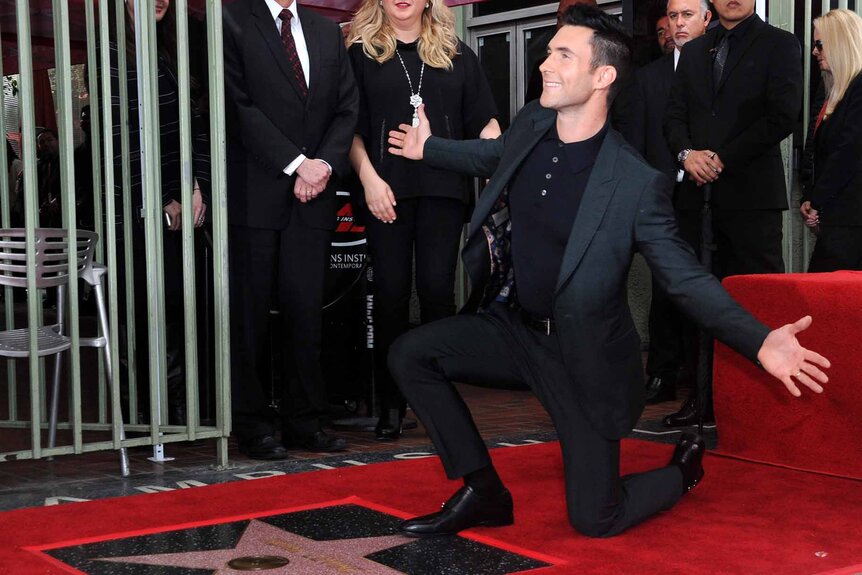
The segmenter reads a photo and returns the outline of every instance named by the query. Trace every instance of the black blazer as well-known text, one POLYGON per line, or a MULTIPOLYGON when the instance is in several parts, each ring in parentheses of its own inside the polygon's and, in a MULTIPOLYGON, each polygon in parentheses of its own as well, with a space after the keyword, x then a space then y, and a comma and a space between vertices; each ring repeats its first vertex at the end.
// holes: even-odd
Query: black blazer
POLYGON ((665 113, 674 77, 674 53, 661 57, 637 70, 635 74, 625 128, 623 133, 629 143, 642 154, 649 164, 666 175, 672 182, 676 181, 677 172, 679 167, 675 155, 671 151, 664 134, 663 126, 665 113))
MULTIPOLYGON (((782 209, 788 208, 786 183, 779 143, 792 132, 798 121, 802 103, 802 70, 800 45, 793 34, 768 25, 755 15, 744 35, 736 40, 729 53, 720 85, 713 87, 712 65, 718 27, 686 44, 677 67, 666 115, 665 133, 674 156, 684 149, 710 149, 718 153, 726 169, 712 186, 714 208, 730 210, 782 209)), ((697 210, 702 206, 702 194, 692 180, 687 178, 677 195, 676 206, 683 210, 697 210)))
POLYGON ((358 112, 358 95, 340 29, 335 23, 300 6, 298 12, 309 53, 310 72, 308 97, 305 101, 301 98, 296 78, 283 48, 276 24, 263 0, 239 0, 224 7, 224 43, 227 139, 228 196, 229 222, 234 225, 268 229, 282 229, 287 225, 294 201, 298 204, 296 213, 308 226, 331 230, 336 224, 335 181, 349 170, 348 153, 352 140, 358 112), (293 192, 294 178, 284 174, 282 170, 300 154, 326 160, 335 170, 329 188, 314 200, 304 204, 295 199, 293 192))
MULTIPOLYGON (((723 341, 753 361, 769 330, 734 302, 715 279, 699 265, 690 247, 678 236, 667 178, 646 164, 615 130, 609 130, 595 163, 571 231, 558 278, 553 308, 563 359, 590 421, 606 438, 615 439, 628 435, 643 410, 644 398, 640 343, 627 303, 626 288, 630 263, 636 250, 645 257, 657 281, 677 305, 723 341)), ((481 176, 493 175, 479 199, 470 226, 470 233, 462 255, 473 288, 465 312, 481 309, 497 298, 512 272, 509 250, 508 185, 526 158, 555 120, 557 114, 533 101, 518 114, 509 130, 497 140, 454 141, 431 137, 425 145, 425 160, 435 165, 481 176)))
POLYGON ((820 211, 821 226, 862 226, 862 73, 853 79, 844 96, 828 119, 821 122, 815 136, 813 185, 809 199, 814 207, 820 211))

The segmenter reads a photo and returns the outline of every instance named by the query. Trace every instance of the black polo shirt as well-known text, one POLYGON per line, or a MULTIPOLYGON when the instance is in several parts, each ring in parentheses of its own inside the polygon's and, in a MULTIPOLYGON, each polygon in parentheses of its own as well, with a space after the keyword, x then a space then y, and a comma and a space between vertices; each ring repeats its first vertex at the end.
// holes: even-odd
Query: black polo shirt
POLYGON ((597 134, 587 140, 566 144, 561 141, 554 125, 533 149, 513 179, 509 198, 512 226, 511 249, 518 303, 525 311, 534 316, 548 318, 553 317, 553 298, 564 253, 580 203, 595 161, 608 130, 607 123, 597 134))

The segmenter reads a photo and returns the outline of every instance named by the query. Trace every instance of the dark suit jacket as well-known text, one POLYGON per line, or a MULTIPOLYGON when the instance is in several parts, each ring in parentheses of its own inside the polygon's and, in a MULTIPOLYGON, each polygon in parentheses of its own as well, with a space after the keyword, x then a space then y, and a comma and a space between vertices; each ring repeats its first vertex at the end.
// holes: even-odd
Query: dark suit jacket
POLYGON ((821 226, 862 226, 862 74, 858 74, 852 82, 829 118, 821 123, 815 136, 813 184, 809 199, 814 207, 820 210, 821 226))
MULTIPOLYGON (((677 67, 665 121, 665 133, 674 156, 683 149, 710 149, 718 153, 726 169, 712 187, 714 208, 734 210, 784 209, 788 208, 786 183, 779 143, 792 132, 798 121, 802 102, 802 70, 799 43, 792 34, 768 25, 755 14, 747 32, 732 45, 719 86, 713 87, 712 64, 718 28, 686 44, 677 67)), ((702 204, 702 194, 692 180, 687 178, 678 194, 676 205, 680 210, 698 210, 702 204)))
MULTIPOLYGON (((618 133, 610 129, 601 148, 583 196, 562 261, 554 303, 554 315, 564 363, 590 420, 604 436, 614 439, 625 436, 636 423, 644 404, 640 344, 627 303, 626 290, 628 271, 635 251, 642 253, 659 283, 669 294, 673 301, 714 335, 753 361, 768 331, 728 296, 714 277, 701 268, 690 248, 677 234, 667 178, 646 164, 618 133)), ((493 175, 477 204, 462 257, 471 280, 472 292, 464 311, 472 311, 492 303, 512 273, 509 250, 508 185, 518 169, 555 120, 557 114, 533 101, 518 114, 509 130, 497 140, 454 141, 431 137, 425 145, 425 160, 435 165, 481 176, 493 175)))
POLYGON ((631 145, 640 152, 650 165, 667 175, 672 182, 676 181, 678 166, 675 155, 671 151, 664 134, 663 126, 665 113, 674 77, 674 57, 672 53, 661 57, 637 70, 633 84, 632 93, 623 134, 631 145))
POLYGON ((358 113, 358 93, 339 27, 327 19, 299 6, 298 12, 308 48, 310 64, 309 92, 306 101, 301 98, 296 78, 283 48, 276 24, 263 0, 239 0, 224 7, 224 41, 227 141, 229 220, 231 224, 266 229, 283 229, 289 220, 293 202, 298 204, 295 214, 311 227, 329 229, 335 226, 335 193, 333 184, 312 202, 300 205, 293 195, 294 178, 284 174, 283 169, 299 155, 326 160, 334 170, 332 183, 349 169, 348 157, 358 113))

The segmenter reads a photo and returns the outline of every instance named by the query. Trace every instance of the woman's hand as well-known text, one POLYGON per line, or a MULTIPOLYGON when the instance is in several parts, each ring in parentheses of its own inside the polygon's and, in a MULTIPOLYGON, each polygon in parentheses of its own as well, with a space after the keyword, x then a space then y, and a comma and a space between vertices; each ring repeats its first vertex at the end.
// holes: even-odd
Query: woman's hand
POLYGON ((394 193, 389 185, 379 176, 376 176, 363 183, 365 194, 366 203, 373 216, 385 223, 390 223, 394 222, 397 216, 394 208, 396 204, 394 193))
POLYGON ((181 219, 182 207, 180 203, 175 200, 171 200, 168 204, 163 207, 163 211, 168 217, 168 230, 175 231, 181 229, 181 219))
POLYGON ((201 227, 204 223, 207 206, 203 201, 200 188, 195 188, 192 195, 193 217, 194 227, 201 227))
POLYGON ((800 212, 805 220, 805 225, 810 228, 817 228, 819 225, 819 214, 818 210, 811 208, 811 201, 804 201, 800 206, 800 212))

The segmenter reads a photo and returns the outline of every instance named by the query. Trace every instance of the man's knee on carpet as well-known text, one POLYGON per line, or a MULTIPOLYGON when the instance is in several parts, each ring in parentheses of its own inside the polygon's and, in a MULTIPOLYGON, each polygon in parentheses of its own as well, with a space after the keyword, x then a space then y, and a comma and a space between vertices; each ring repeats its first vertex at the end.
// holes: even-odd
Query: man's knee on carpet
POLYGON ((568 511, 569 524, 579 533, 587 537, 596 538, 607 538, 618 534, 623 530, 619 528, 618 523, 613 515, 609 516, 603 513, 598 509, 594 507, 590 508, 577 508, 570 505, 568 511))

